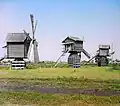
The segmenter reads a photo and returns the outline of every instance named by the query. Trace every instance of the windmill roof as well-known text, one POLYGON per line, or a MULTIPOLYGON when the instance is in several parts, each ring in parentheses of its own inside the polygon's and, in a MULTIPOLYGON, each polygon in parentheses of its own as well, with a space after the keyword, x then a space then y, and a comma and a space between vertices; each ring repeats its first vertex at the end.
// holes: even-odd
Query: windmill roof
POLYGON ((8 33, 6 38, 6 42, 24 42, 27 37, 31 37, 30 36, 24 33, 8 33))
POLYGON ((69 36, 70 39, 77 41, 83 41, 81 39, 77 37, 69 36))
POLYGON ((62 41, 62 43, 66 42, 64 41, 68 39, 70 39, 74 41, 84 41, 80 39, 80 38, 72 36, 68 36, 66 39, 62 41))
POLYGON ((102 49, 110 49, 110 45, 99 45, 99 48, 102 49))

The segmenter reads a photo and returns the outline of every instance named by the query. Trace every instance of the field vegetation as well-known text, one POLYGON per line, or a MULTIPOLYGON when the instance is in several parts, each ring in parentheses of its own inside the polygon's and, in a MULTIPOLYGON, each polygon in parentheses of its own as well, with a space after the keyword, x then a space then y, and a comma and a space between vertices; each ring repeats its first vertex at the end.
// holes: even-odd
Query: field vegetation
POLYGON ((60 95, 56 94, 42 94, 34 92, 0 92, 0 101, 1 105, 4 104, 3 106, 22 106, 20 105, 29 106, 119 106, 120 98, 119 96, 100 97, 96 96, 80 95, 72 95, 58 94, 60 95))
MULTIPOLYGON (((35 88, 49 88, 70 89, 74 89, 91 90, 107 92, 119 92, 120 94, 120 66, 116 64, 111 65, 108 67, 98 67, 94 65, 87 65, 80 67, 82 68, 74 69, 69 67, 66 63, 64 64, 60 64, 55 68, 50 67, 53 66, 50 62, 48 66, 44 63, 41 64, 37 64, 35 65, 31 64, 27 65, 27 69, 21 70, 11 70, 10 68, 2 67, 0 69, 0 89, 4 86, 2 85, 13 88, 15 86, 18 88, 26 87, 26 89, 30 87, 35 88)), ((34 91, 19 91, 1 90, 0 95, 0 104, 4 106, 17 106, 21 105, 38 106, 90 106, 88 105, 97 106, 106 106, 106 105, 110 106, 116 105, 114 106, 120 105, 120 95, 114 95, 108 96, 102 95, 100 96, 84 94, 63 94, 44 93, 33 90, 34 91)))

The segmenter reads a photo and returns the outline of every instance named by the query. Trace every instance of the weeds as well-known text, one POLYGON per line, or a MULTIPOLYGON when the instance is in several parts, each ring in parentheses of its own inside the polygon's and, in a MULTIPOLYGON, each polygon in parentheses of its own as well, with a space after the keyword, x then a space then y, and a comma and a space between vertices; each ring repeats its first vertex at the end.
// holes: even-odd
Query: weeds
POLYGON ((73 88, 88 89, 98 89, 102 90, 115 91, 119 91, 120 89, 120 80, 103 80, 87 79, 83 77, 79 78, 69 77, 71 78, 63 77, 59 77, 57 78, 43 78, 27 79, 13 78, 5 79, 1 79, 1 82, 0 83, 5 82, 7 82, 7 85, 10 86, 11 86, 11 83, 14 87, 14 85, 17 86, 15 85, 24 86, 22 85, 29 86, 33 86, 44 87, 48 88, 46 87, 62 88, 73 88))
MULTIPOLYGON (((37 64, 29 64, 31 63, 27 64, 26 68, 29 69, 36 69, 41 67, 42 68, 49 68, 54 67, 55 63, 56 62, 46 62, 42 61, 44 62, 40 62, 37 64)), ((56 68, 66 68, 71 67, 66 63, 61 62, 57 64, 59 65, 56 66, 56 68)))
POLYGON ((118 96, 102 97, 93 96, 81 95, 68 95, 60 94, 62 95, 54 94, 55 95, 51 94, 43 94, 32 92, 0 92, 0 103, 3 104, 7 102, 11 103, 12 104, 18 104, 25 105, 29 104, 44 105, 50 106, 53 105, 57 106, 63 104, 68 104, 69 102, 69 106, 73 106, 73 103, 76 104, 79 101, 83 102, 82 103, 82 105, 87 104, 87 105, 90 104, 98 105, 102 104, 100 105, 111 104, 119 104, 120 102, 120 97, 118 96), (72 104, 71 101, 73 102, 72 104))
POLYGON ((113 64, 109 64, 109 71, 118 70, 120 70, 120 64, 114 63, 113 64))

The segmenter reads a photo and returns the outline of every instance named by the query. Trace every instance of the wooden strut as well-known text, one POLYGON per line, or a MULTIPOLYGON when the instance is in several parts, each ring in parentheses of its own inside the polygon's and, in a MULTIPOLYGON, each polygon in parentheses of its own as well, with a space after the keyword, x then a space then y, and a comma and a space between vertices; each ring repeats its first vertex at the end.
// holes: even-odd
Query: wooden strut
POLYGON ((64 56, 64 54, 68 52, 68 50, 66 50, 66 51, 62 53, 62 55, 60 55, 60 56, 55 63, 54 67, 53 67, 54 69, 57 65, 62 56, 64 56))

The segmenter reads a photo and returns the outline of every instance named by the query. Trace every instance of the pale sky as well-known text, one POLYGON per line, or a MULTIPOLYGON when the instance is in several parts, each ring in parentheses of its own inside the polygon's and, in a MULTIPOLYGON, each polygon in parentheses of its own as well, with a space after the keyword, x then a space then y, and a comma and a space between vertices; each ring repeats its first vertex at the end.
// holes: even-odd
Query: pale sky
MULTIPOLYGON (((29 14, 33 13, 35 17, 38 21, 38 24, 35 36, 39 44, 39 48, 38 48, 40 60, 49 60, 49 61, 53 60, 55 61, 60 56, 62 49, 62 47, 61 42, 68 36, 76 36, 81 38, 82 40, 83 36, 85 41, 84 44, 84 49, 91 54, 92 57, 95 54, 99 44, 107 44, 111 45, 113 42, 113 46, 115 51, 114 59, 118 58, 119 60, 120 58, 120 46, 119 48, 120 42, 120 0, 0 0, 0 57, 3 57, 4 53, 4 49, 1 47, 5 45, 4 44, 4 43, 7 33, 16 32, 22 32, 24 28, 26 31, 31 33, 31 30, 29 14)), ((86 56, 82 55, 82 60, 87 59, 86 56)), ((68 55, 67 55, 60 60, 66 60, 68 55)))

